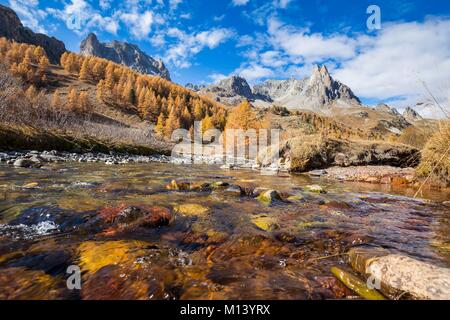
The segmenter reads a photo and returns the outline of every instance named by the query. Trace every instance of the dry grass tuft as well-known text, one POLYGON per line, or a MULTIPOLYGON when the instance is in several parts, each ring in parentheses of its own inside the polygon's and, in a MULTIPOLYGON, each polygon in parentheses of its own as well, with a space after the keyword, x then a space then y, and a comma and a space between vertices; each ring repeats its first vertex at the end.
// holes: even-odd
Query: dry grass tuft
POLYGON ((422 160, 417 170, 417 175, 425 177, 430 177, 431 179, 439 181, 443 183, 447 186, 450 186, 450 121, 447 121, 442 124, 440 130, 437 132, 430 138, 422 152, 422 160))

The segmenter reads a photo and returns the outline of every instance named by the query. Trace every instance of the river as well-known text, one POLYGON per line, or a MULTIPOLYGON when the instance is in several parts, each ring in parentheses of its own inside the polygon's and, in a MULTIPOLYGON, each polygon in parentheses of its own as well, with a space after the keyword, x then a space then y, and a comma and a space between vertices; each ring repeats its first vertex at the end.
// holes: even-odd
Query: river
POLYGON ((350 271, 344 253, 353 246, 363 244, 378 246, 444 267, 450 267, 450 209, 441 204, 450 197, 448 193, 424 191, 423 199, 413 199, 414 189, 373 184, 327 181, 303 175, 279 174, 275 176, 263 176, 258 171, 244 170, 224 171, 215 166, 197 165, 179 165, 164 163, 109 165, 94 163, 48 164, 40 169, 14 168, 0 164, 0 299, 331 299, 348 297, 349 293, 333 279, 330 269, 333 265, 350 271), (168 190, 165 186, 173 180, 187 180, 192 184, 221 182, 239 186, 248 191, 257 188, 276 189, 283 197, 283 201, 277 201, 270 205, 262 203, 253 197, 223 192, 223 188, 186 190, 168 190), (124 212, 140 210, 161 216, 171 215, 164 223, 133 223, 132 219, 118 224, 116 216, 124 212), (68 290, 66 283, 69 265, 81 269, 81 290, 68 290), (305 185, 321 185, 327 193, 321 194, 305 191, 305 185))

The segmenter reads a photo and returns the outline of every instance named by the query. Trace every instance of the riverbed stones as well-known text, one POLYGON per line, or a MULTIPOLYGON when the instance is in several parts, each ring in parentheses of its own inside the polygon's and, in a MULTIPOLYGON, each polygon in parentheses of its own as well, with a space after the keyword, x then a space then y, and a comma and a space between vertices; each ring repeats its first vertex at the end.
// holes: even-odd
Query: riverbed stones
POLYGON ((436 300, 450 300, 450 269, 440 267, 423 262, 404 255, 397 254, 393 254, 369 248, 355 248, 350 250, 348 254, 351 265, 359 272, 368 277, 372 277, 375 283, 378 281, 381 285, 381 291, 392 298, 402 297, 423 300, 427 299, 436 300))

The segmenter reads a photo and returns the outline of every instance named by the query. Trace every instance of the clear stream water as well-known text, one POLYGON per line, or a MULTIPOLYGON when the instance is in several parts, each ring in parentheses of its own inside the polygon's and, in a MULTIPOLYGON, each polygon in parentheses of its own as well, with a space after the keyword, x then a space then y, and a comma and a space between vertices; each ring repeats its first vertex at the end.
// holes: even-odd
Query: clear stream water
POLYGON ((20 169, 0 164, 0 299, 325 299, 344 298, 352 295, 331 276, 330 269, 334 265, 349 270, 345 254, 350 247, 361 244, 379 246, 441 266, 450 267, 450 209, 440 204, 450 198, 447 192, 425 192, 422 200, 413 200, 414 189, 357 183, 343 183, 298 175, 261 176, 258 171, 224 171, 215 166, 197 165, 185 166, 159 163, 112 166, 100 164, 51 164, 42 169, 20 169), (259 202, 255 198, 230 196, 219 191, 172 191, 165 188, 172 179, 211 183, 221 181, 251 189, 259 187, 274 189, 291 196, 290 201, 276 203, 270 206, 259 202), (172 214, 170 223, 157 227, 131 222, 116 224, 111 218, 130 206, 157 213, 168 212, 172 214), (69 290, 66 285, 67 269, 72 264, 81 269, 81 290, 69 290), (317 183, 327 190, 326 195, 303 191, 304 186, 317 183))

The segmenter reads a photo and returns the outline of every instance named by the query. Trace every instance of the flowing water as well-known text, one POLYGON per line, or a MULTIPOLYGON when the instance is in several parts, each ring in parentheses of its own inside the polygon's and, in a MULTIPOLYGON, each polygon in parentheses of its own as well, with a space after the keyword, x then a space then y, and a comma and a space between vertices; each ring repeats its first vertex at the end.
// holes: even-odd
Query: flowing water
POLYGON ((345 298, 351 294, 332 277, 329 269, 334 265, 348 270, 345 253, 352 246, 363 244, 379 246, 441 266, 450 267, 450 209, 440 204, 449 198, 449 193, 427 192, 422 200, 413 200, 414 189, 366 184, 332 182, 300 175, 263 176, 257 171, 224 171, 212 166, 185 166, 159 163, 116 166, 77 163, 52 165, 39 169, 18 169, 0 164, 0 299, 322 299, 345 298), (250 190, 260 187, 279 190, 285 200, 267 205, 250 196, 238 196, 222 189, 169 190, 165 187, 174 179, 202 183, 226 182, 250 190), (68 290, 66 280, 73 274, 66 271, 70 265, 81 269, 81 290, 68 290), (303 191, 304 186, 319 183, 326 191, 326 195, 303 191), (139 223, 132 219, 134 212, 151 212, 152 219, 139 223), (117 219, 124 212, 128 213, 119 224, 117 219))

